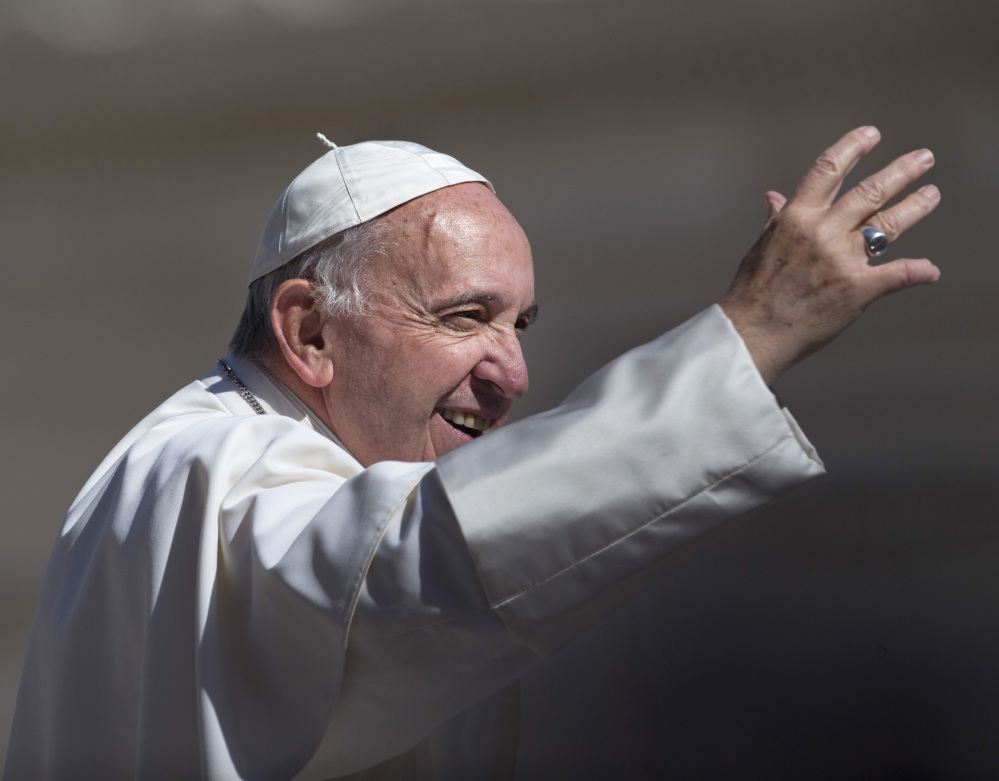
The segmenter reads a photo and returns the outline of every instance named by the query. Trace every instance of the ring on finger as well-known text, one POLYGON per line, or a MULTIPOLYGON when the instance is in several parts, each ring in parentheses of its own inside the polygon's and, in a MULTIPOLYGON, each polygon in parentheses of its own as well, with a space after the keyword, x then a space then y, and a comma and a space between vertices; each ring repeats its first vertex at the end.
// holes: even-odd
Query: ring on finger
POLYGON ((886 234, 878 229, 871 227, 865 227, 861 231, 867 253, 869 257, 875 257, 880 255, 887 249, 889 242, 886 234))

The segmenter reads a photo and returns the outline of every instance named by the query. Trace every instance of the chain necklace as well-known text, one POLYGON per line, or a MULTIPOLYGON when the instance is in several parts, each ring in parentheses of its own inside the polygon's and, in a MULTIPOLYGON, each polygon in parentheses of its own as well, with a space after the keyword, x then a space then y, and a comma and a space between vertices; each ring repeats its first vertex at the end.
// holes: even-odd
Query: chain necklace
POLYGON ((267 414, 256 398, 237 376, 229 365, 220 357, 217 362, 220 367, 225 371, 227 378, 231 380, 236 386, 239 394, 258 415, 267 414))

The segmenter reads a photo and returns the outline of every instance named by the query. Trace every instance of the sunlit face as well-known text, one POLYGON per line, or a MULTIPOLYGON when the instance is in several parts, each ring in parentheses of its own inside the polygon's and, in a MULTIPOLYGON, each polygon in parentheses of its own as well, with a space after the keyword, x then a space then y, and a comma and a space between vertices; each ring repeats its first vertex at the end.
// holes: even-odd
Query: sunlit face
POLYGON ((331 319, 323 331, 333 359, 333 381, 322 390, 327 414, 332 430, 364 466, 383 460, 430 461, 503 424, 514 401, 528 389, 528 375, 520 345, 521 335, 535 317, 533 266, 527 237, 507 210, 483 184, 471 183, 443 188, 406 204, 387 215, 390 242, 387 257, 375 263, 367 280, 371 306, 364 316, 331 319))

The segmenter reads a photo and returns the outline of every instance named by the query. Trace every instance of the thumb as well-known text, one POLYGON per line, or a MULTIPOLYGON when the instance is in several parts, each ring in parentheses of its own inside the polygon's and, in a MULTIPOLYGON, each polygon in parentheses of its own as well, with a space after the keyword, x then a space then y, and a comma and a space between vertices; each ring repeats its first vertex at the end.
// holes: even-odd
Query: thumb
POLYGON ((767 191, 764 196, 764 199, 768 209, 767 222, 774 218, 782 209, 787 202, 787 198, 780 193, 775 191, 767 191))

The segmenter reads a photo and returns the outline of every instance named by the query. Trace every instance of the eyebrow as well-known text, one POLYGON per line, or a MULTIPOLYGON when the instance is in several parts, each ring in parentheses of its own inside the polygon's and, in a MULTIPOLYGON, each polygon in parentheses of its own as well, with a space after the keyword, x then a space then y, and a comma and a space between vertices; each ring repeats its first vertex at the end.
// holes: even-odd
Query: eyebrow
MULTIPOLYGON (((437 309, 448 309, 474 303, 492 303, 501 302, 500 296, 487 292, 474 290, 440 301, 437 305, 437 309)), ((524 318, 529 326, 537 319, 539 306, 536 300, 520 313, 520 317, 524 318)))

